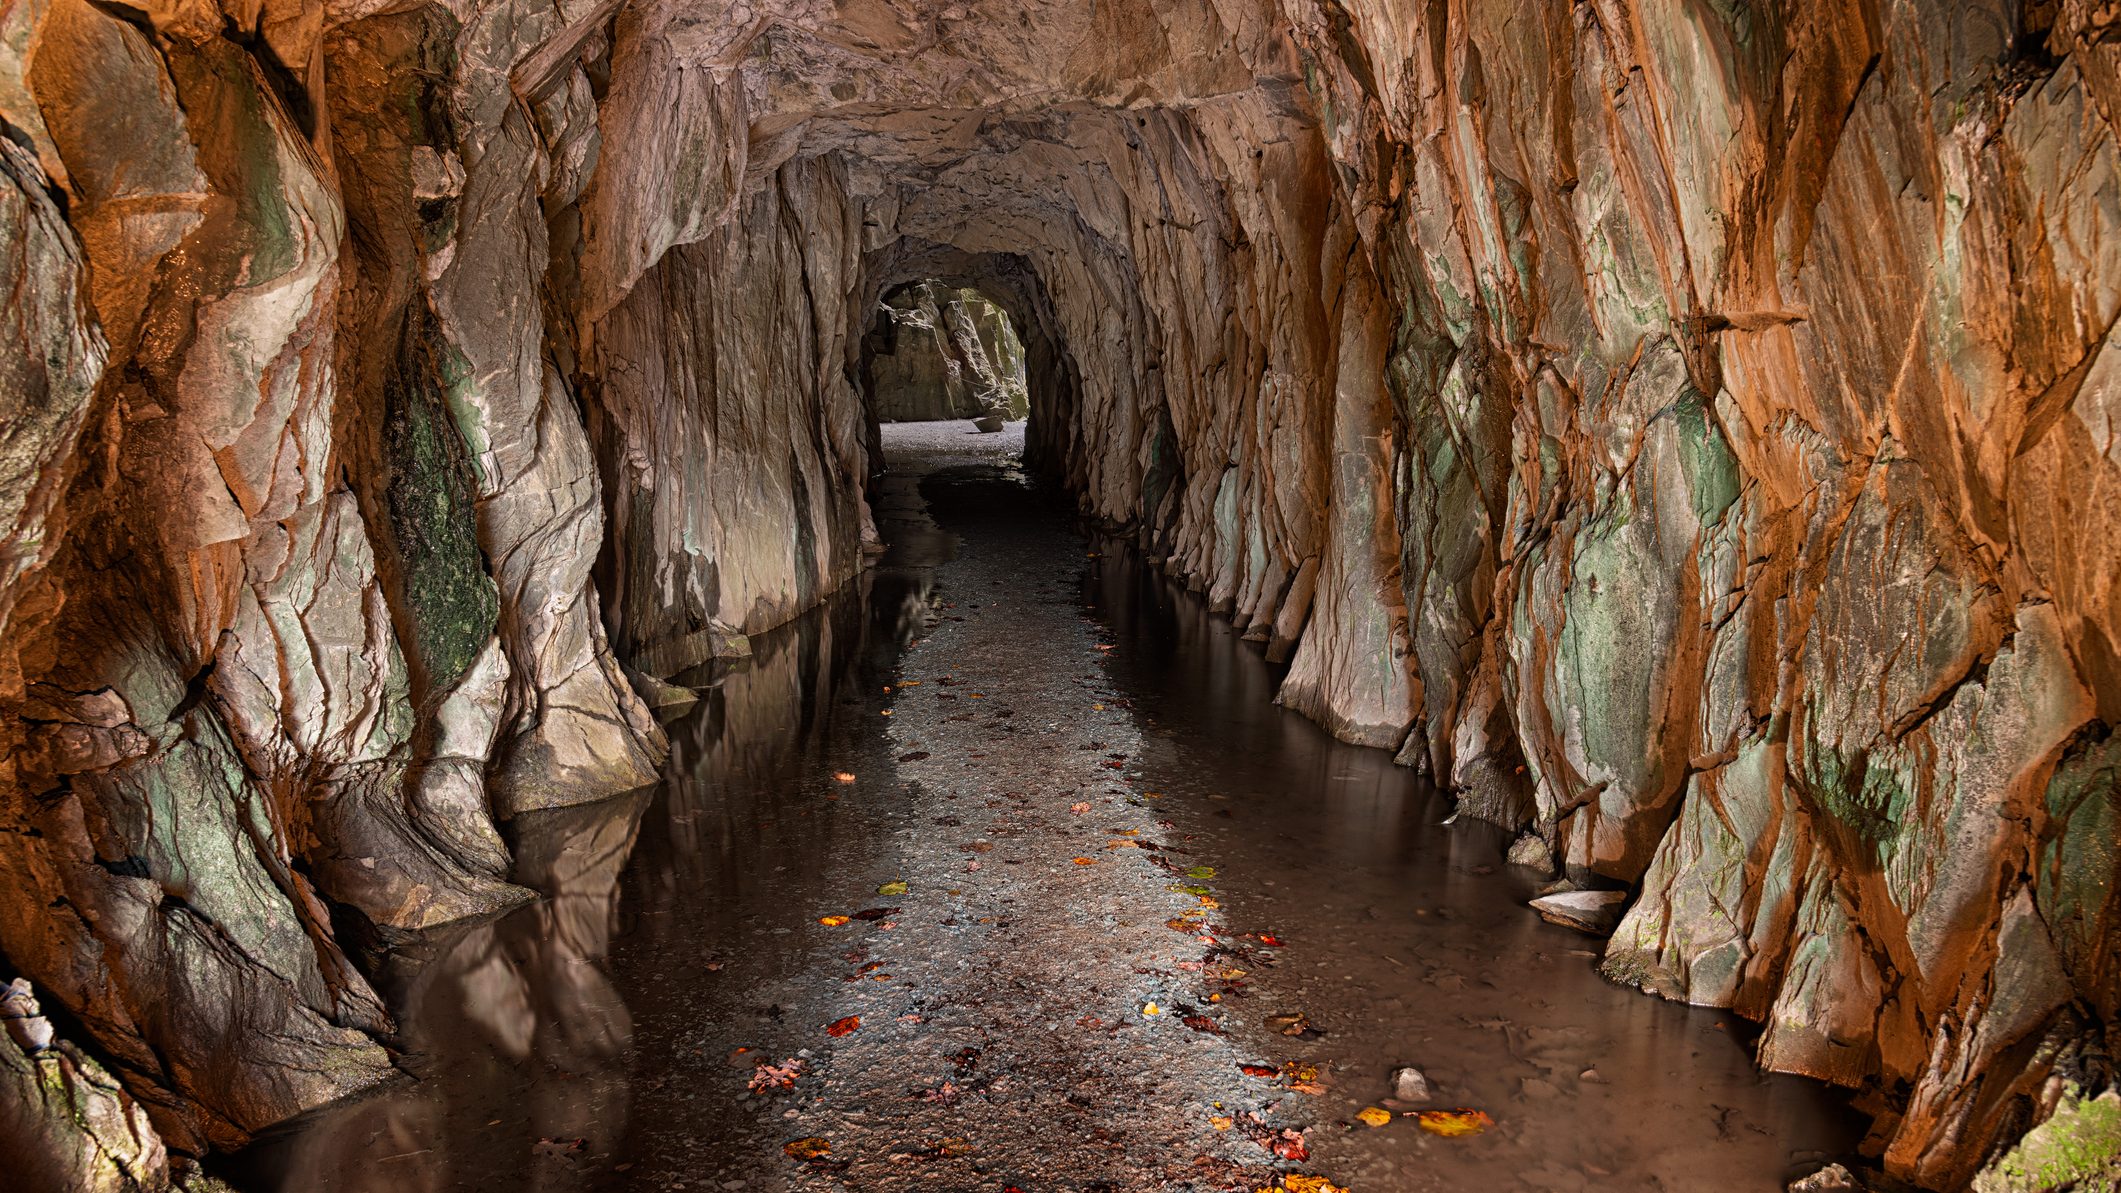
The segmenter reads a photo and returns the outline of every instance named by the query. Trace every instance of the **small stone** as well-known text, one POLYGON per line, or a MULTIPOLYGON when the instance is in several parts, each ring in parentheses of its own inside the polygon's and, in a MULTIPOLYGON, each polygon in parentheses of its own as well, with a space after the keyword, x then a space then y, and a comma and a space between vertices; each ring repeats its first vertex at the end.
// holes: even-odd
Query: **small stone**
POLYGON ((1552 853, 1544 839, 1533 833, 1527 832, 1516 839, 1509 848, 1506 859, 1509 865, 1529 867, 1550 874, 1554 868, 1552 853))
POLYGON ((16 977, 0 995, 0 1019, 4 1019, 9 1034, 24 1052, 33 1054, 50 1048, 55 1038, 54 1030, 49 1020, 41 1015, 41 1007, 27 979, 16 977))
POLYGON ((1426 1076, 1417 1068, 1408 1066, 1395 1069, 1391 1076, 1393 1097, 1403 1102, 1418 1103, 1427 1101, 1432 1096, 1426 1076))
POLYGON ((1831 1164, 1808 1176, 1792 1183, 1788 1187, 1789 1193, 1863 1193, 1864 1187, 1842 1164, 1831 1164))
POLYGON ((1628 894, 1620 891, 1572 891, 1541 896, 1532 900, 1529 905, 1549 922, 1589 934, 1601 936, 1610 935, 1618 923, 1628 894))

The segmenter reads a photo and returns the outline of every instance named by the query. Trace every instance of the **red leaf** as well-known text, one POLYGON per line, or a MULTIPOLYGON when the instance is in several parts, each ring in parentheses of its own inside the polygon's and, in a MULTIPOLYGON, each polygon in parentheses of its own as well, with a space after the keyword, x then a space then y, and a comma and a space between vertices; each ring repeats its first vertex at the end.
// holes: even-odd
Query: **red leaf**
POLYGON ((849 1016, 832 1022, 826 1029, 828 1036, 835 1037, 843 1037, 858 1029, 861 1024, 860 1016, 849 1016))

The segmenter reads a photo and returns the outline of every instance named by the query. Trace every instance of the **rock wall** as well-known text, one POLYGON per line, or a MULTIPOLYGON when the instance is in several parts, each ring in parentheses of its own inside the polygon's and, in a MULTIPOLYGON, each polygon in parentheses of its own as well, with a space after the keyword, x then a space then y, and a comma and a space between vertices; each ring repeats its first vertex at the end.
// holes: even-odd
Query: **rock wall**
MULTIPOLYGON (((289 13, 174 6, 147 19, 77 0, 6 9, 0 207, 11 301, 0 606, 8 661, 0 671, 0 954, 85 1033, 79 1040, 140 1101, 169 1150, 190 1157, 390 1075, 389 1017, 349 953, 370 938, 488 912, 522 899, 493 819, 530 806, 587 799, 652 780, 661 742, 610 655, 587 576, 602 538, 597 470, 545 332, 546 199, 565 190, 591 132, 540 133, 511 73, 564 27, 553 9, 490 9, 468 26, 433 7, 333 22, 289 13)), ((564 57, 575 110, 589 103, 580 65, 564 57)))
POLYGON ((1534 826, 1573 864, 1642 888, 1605 962, 1614 977, 1763 1020, 1765 1065, 1871 1088, 1886 1169, 1926 1187, 1961 1185, 1994 1141, 2042 1116, 2081 1071, 2111 1081, 2116 793, 2121 474, 2114 374, 2121 300, 2115 15, 2096 5, 1394 5, 1289 5, 1345 195, 1395 298, 1389 376, 1398 438, 1392 491, 1423 707, 1407 756, 1460 787, 1484 814, 1534 826))
POLYGON ((2116 182, 2121 18, 2093 0, 1719 5, 1702 0, 1471 4, 1440 0, 836 0, 537 0, 115 9, 81 0, 15 0, 0 15, 0 267, 9 282, 0 457, 0 954, 67 1014, 181 1159, 387 1075, 388 1017, 350 957, 368 943, 521 898, 493 820, 644 784, 664 746, 630 683, 734 652, 856 576, 877 542, 864 494, 878 463, 863 349, 882 296, 925 278, 992 296, 1022 336, 1033 462, 1289 664, 1282 702, 1457 788, 1465 809, 1541 836, 1575 875, 1640 890, 1606 960, 1615 978, 1762 1019, 1765 1064, 1867 1088, 1885 1167, 1914 1184, 1949 1189, 2060 1103, 2112 1082, 2121 714, 2121 182, 2116 182))

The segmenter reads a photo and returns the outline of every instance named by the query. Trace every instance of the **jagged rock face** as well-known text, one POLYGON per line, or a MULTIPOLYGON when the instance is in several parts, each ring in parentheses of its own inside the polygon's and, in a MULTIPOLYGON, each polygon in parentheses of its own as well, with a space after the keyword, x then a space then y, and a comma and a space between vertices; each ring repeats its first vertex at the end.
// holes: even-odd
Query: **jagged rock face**
POLYGON ((41 0, 0 13, 0 264, 15 294, 0 403, 0 748, 7 761, 0 951, 79 1021, 178 1151, 223 1143, 385 1074, 384 1015, 333 924, 415 929, 515 899, 495 819, 645 783, 663 745, 621 667, 665 677, 791 617, 856 576, 873 547, 875 312, 907 282, 979 289, 1021 336, 1033 461, 1290 664, 1282 702, 1457 787, 1466 809, 1539 834, 1570 867, 1641 888, 1606 960, 1616 977, 1763 1019, 1766 1064, 1871 1088, 1887 1168, 1946 1189, 2095 1072, 2121 1006, 2114 953, 2121 757, 2121 156, 2121 19, 2100 3, 1416 4, 1395 0, 673 0, 159 8, 137 21, 83 0, 41 0))

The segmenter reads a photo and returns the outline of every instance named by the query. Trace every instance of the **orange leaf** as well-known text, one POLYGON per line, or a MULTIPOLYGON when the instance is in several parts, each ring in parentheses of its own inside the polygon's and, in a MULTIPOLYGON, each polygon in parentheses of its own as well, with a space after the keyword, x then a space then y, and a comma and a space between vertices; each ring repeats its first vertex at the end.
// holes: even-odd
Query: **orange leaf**
POLYGON ((1460 1108, 1453 1110, 1436 1110, 1422 1111, 1418 1116, 1419 1126, 1424 1130, 1441 1137, 1462 1137, 1480 1134, 1493 1125, 1493 1119, 1481 1110, 1460 1108))
POLYGON ((1097 864, 1095 859, 1091 858, 1078 856, 1072 859, 1073 864, 1080 866, 1087 866, 1097 864))
POLYGON ((850 917, 846 915, 830 915, 820 918, 819 923, 829 927, 838 927, 850 922, 850 917))
POLYGON ((843 1037, 858 1029, 861 1024, 860 1016, 849 1016, 832 1022, 826 1029, 828 1036, 835 1037, 843 1037))

